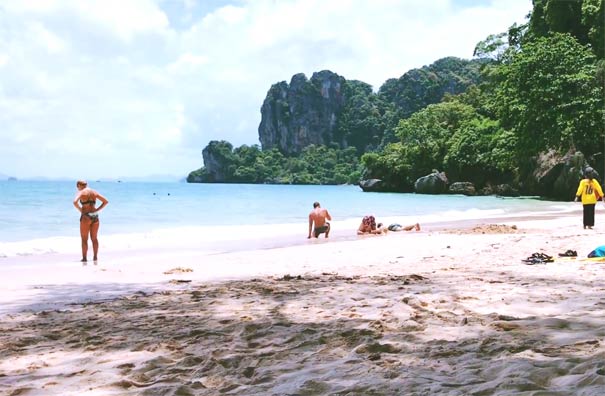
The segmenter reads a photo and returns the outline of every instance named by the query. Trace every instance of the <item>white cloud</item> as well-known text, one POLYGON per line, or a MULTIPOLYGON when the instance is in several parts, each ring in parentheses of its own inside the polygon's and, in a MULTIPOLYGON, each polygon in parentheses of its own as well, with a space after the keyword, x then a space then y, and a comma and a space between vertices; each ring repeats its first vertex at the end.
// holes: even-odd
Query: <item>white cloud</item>
POLYGON ((42 18, 50 16, 57 16, 65 19, 65 23, 85 23, 92 27, 101 27, 122 40, 130 41, 137 34, 161 30, 168 27, 168 21, 166 16, 157 5, 156 1, 148 0, 130 0, 126 1, 118 0, 89 1, 73 0, 9 0, 2 6, 8 13, 20 18, 42 18))
POLYGON ((60 52, 64 51, 66 46, 64 41, 59 37, 55 34, 47 29, 41 24, 37 22, 35 22, 29 25, 29 33, 32 37, 32 41, 37 41, 43 49, 47 51, 52 54, 60 53, 60 52))
POLYGON ((515 22, 521 22, 531 7, 531 0, 478 0, 473 7, 462 7, 453 0, 334 0, 329 2, 317 0, 210 0, 203 2, 166 0, 92 1, 66 0, 17 0, 0 3, 0 172, 23 177, 38 175, 96 178, 168 173, 183 175, 201 166, 201 149, 212 139, 227 139, 235 145, 257 144, 260 107, 269 87, 300 72, 310 74, 327 68, 349 79, 365 80, 377 89, 387 78, 396 78, 410 69, 429 64, 447 55, 470 58, 476 43, 491 34, 503 31, 515 22), (171 22, 188 20, 188 25, 171 26, 171 22))
POLYGON ((173 73, 189 73, 194 72, 198 67, 203 65, 208 62, 208 58, 206 56, 196 55, 188 52, 179 56, 177 60, 167 66, 167 70, 173 73))

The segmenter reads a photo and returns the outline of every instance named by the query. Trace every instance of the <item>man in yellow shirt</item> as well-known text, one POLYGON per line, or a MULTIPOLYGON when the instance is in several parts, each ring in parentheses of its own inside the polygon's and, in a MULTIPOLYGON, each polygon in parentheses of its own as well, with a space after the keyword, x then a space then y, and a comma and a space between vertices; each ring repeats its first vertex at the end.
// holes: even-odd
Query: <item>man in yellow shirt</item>
POLYGON ((575 202, 580 198, 583 205, 583 224, 584 228, 592 229, 594 225, 594 218, 596 202, 603 196, 603 191, 599 183, 595 178, 596 174, 593 168, 587 167, 584 172, 585 179, 581 180, 576 193, 575 202))

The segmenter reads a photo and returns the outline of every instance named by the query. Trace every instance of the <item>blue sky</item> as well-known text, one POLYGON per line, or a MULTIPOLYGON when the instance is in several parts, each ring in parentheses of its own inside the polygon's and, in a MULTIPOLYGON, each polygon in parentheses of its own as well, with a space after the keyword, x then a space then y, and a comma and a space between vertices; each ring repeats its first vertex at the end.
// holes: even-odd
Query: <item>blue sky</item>
POLYGON ((471 59, 475 44, 490 34, 502 32, 515 22, 522 23, 531 8, 531 0, 234 0, 127 0, 7 0, 0 3, 0 173, 23 178, 40 176, 82 178, 145 176, 155 174, 182 176, 202 165, 201 151, 210 140, 225 139, 236 145, 257 144, 260 107, 270 86, 303 71, 309 78, 313 72, 328 69, 350 79, 365 81, 378 89, 384 81, 448 55, 471 59))

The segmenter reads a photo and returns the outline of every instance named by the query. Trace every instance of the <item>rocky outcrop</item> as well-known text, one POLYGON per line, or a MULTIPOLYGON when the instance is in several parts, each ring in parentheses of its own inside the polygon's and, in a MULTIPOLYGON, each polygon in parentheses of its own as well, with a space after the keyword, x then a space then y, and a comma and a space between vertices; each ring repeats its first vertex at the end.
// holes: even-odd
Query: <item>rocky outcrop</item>
MULTIPOLYGON (((263 150, 277 148, 285 155, 298 154, 303 148, 312 144, 319 145, 329 145, 334 142, 334 131, 338 117, 343 108, 345 99, 342 90, 345 79, 331 71, 325 70, 313 74, 310 80, 303 74, 297 74, 293 76, 289 85, 285 82, 274 84, 270 89, 261 108, 262 117, 258 130, 260 142, 263 150)), ((344 142, 335 142, 340 145, 344 142)))
POLYGON ((499 184, 497 185, 488 185, 480 190, 479 195, 494 195, 510 197, 520 197, 520 191, 509 184, 499 184))
POLYGON ((417 179, 414 185, 416 193, 423 194, 442 194, 448 192, 448 180, 444 172, 438 172, 436 171, 428 175, 421 177, 417 179))
POLYGON ((396 126, 391 118, 405 118, 430 104, 440 102, 446 93, 458 94, 480 81, 480 68, 482 61, 448 57, 439 60, 428 66, 411 70, 398 79, 387 80, 381 87, 378 94, 373 93, 370 85, 359 81, 346 79, 328 70, 317 72, 309 79, 302 73, 293 76, 289 84, 285 81, 272 85, 261 107, 261 121, 258 128, 259 139, 263 150, 276 148, 286 156, 296 155, 311 144, 331 146, 340 148, 355 147, 360 155, 369 148, 376 148, 382 141, 387 128, 390 132, 396 126), (389 116, 381 120, 387 103, 389 116), (395 114, 390 113, 394 108, 395 114))
POLYGON ((188 178, 188 182, 216 182, 220 183, 231 179, 234 171, 232 157, 232 145, 225 141, 212 141, 203 149, 202 154, 205 166, 199 170, 191 173, 188 178))
POLYGON ((380 179, 368 179, 364 180, 361 180, 359 183, 360 188, 365 192, 380 192, 384 191, 384 184, 382 180, 380 179))
POLYGON ((447 191, 451 194, 462 194, 468 196, 472 196, 476 195, 476 190, 474 184, 470 182, 454 182, 456 183, 452 183, 449 187, 449 191, 447 191))
POLYGON ((550 199, 566 201, 573 199, 584 168, 588 165, 582 152, 572 152, 562 155, 553 150, 541 154, 534 159, 533 170, 526 180, 525 184, 528 194, 533 195, 538 195, 550 199))
POLYGON ((471 85, 478 84, 481 80, 481 66, 486 60, 466 60, 454 57, 447 57, 438 60, 430 65, 410 70, 397 79, 389 79, 379 88, 379 95, 389 102, 393 103, 401 117, 406 118, 415 112, 431 104, 440 102, 446 93, 457 94, 464 92, 471 85))

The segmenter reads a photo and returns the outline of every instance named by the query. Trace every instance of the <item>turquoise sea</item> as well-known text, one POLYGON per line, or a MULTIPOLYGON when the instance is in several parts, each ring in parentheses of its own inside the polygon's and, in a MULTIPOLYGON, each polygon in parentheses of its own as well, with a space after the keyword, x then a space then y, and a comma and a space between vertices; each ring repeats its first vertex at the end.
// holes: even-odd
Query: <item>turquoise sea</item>
MULTIPOLYGON (((329 210, 335 220, 352 220, 372 213, 379 219, 385 217, 401 217, 425 222, 480 218, 529 213, 554 213, 569 210, 567 203, 545 201, 529 198, 469 197, 458 195, 429 195, 386 193, 365 193, 357 186, 347 185, 333 186, 160 183, 129 182, 90 182, 89 186, 105 196, 111 202, 101 215, 101 231, 102 235, 146 232, 152 230, 194 226, 230 226, 280 224, 300 224, 305 229, 308 215, 314 201, 318 201, 329 210)), ((79 214, 72 204, 76 191, 75 182, 55 181, 2 181, 0 185, 0 243, 66 236, 77 236, 79 214)))

